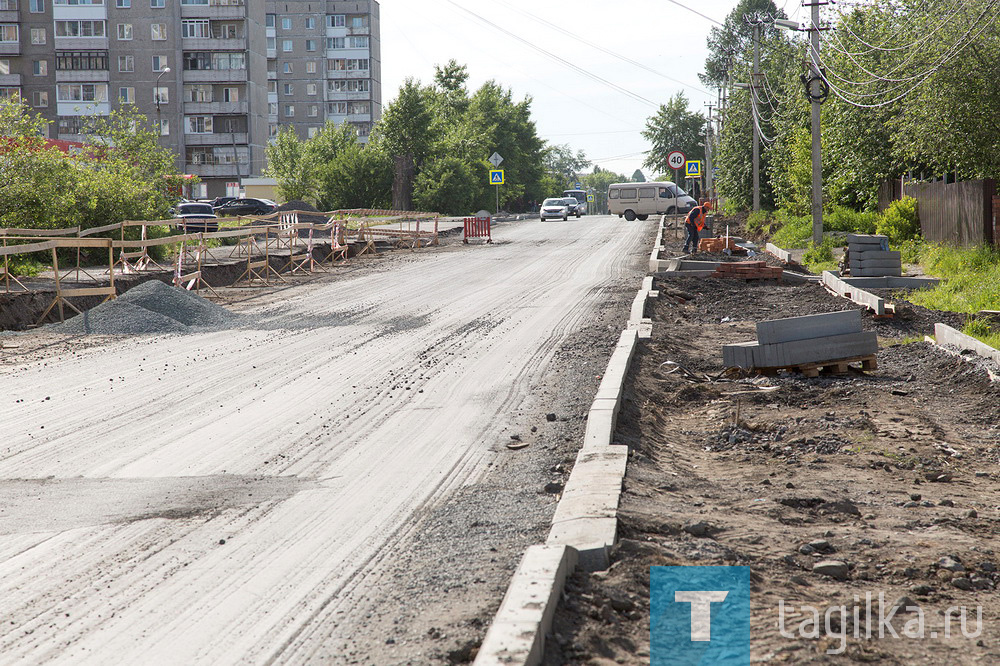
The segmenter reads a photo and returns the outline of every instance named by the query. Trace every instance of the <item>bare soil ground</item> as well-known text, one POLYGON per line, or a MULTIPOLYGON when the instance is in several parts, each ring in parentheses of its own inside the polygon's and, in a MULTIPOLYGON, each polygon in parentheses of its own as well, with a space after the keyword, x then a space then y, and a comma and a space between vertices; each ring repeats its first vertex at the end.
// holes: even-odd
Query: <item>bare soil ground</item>
MULTIPOLYGON (((753 660, 787 663, 1000 664, 1000 604, 995 587, 1000 584, 998 460, 1000 399, 981 364, 949 353, 921 340, 938 320, 960 327, 961 315, 931 312, 897 299, 899 313, 895 319, 877 320, 865 314, 865 328, 879 333, 878 371, 808 379, 793 375, 722 377, 721 344, 755 339, 756 321, 854 308, 813 284, 792 286, 687 278, 657 281, 662 296, 650 302, 655 336, 640 346, 629 377, 615 439, 632 450, 620 511, 620 537, 609 572, 573 574, 546 645, 546 664, 649 663, 649 567, 660 565, 746 565, 759 577, 755 593, 755 638, 749 648, 753 660), (840 638, 824 631, 816 638, 783 638, 778 631, 778 604, 849 607, 846 634, 855 634, 850 608, 867 593, 883 593, 887 604, 919 605, 929 636, 921 640, 891 637, 866 639, 861 613, 860 640, 848 636, 843 654, 827 654, 840 647, 840 638), (968 639, 952 625, 952 638, 943 638, 944 610, 956 606, 969 607, 974 630, 976 606, 982 606, 982 634, 968 639), (849 568, 843 581, 813 572, 813 565, 824 558, 844 561, 849 568), (667 360, 680 364, 690 373, 668 372, 667 360)), ((896 632, 918 615, 897 614, 896 632)), ((785 625, 792 630, 804 618, 796 617, 785 625)))

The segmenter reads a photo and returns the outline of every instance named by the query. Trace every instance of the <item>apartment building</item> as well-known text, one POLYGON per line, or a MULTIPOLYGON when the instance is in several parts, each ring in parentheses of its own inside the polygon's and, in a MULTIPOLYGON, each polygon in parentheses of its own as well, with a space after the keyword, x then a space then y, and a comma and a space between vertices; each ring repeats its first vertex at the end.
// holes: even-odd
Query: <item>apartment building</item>
POLYGON ((328 119, 352 123, 364 138, 381 112, 378 2, 214 0, 0 0, 0 97, 20 96, 51 122, 50 137, 79 141, 89 115, 105 115, 124 105, 133 105, 160 129, 162 144, 178 153, 177 172, 198 175, 203 183, 195 193, 199 197, 232 194, 241 178, 260 175, 265 167, 265 145, 281 125, 292 125, 304 139, 314 133, 328 119))

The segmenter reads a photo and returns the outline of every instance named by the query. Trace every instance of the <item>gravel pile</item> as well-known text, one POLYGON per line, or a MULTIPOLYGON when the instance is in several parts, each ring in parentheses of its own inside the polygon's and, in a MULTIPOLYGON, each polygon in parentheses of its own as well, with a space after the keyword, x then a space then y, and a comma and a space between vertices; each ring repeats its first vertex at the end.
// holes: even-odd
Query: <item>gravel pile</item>
POLYGON ((131 289, 118 298, 104 303, 56 326, 56 331, 71 334, 124 335, 189 332, 196 330, 229 328, 239 322, 238 316, 190 291, 175 288, 157 280, 150 280, 131 289))

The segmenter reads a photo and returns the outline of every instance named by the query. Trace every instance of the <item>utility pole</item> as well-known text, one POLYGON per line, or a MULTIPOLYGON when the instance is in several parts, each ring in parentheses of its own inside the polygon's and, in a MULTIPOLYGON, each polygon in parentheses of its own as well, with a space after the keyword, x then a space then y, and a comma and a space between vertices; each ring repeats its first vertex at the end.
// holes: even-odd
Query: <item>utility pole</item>
POLYGON ((828 2, 815 1, 811 3, 803 2, 803 6, 811 6, 810 44, 812 67, 812 76, 808 82, 808 89, 811 105, 812 161, 812 203, 813 243, 817 246, 823 242, 823 203, 822 198, 823 190, 821 144, 821 105, 825 98, 823 91, 825 87, 820 65, 820 7, 828 2))
POLYGON ((707 128, 705 140, 706 183, 706 187, 708 199, 714 201, 714 179, 712 155, 713 131, 713 123, 712 112, 714 105, 710 103, 706 105, 708 108, 708 115, 707 128))
POLYGON ((761 23, 758 19, 754 24, 753 29, 754 52, 753 59, 753 72, 750 87, 750 97, 753 131, 752 165, 753 171, 753 211, 757 213, 760 209, 760 131, 756 108, 756 98, 758 82, 760 75, 759 65, 760 47, 760 31, 761 23))

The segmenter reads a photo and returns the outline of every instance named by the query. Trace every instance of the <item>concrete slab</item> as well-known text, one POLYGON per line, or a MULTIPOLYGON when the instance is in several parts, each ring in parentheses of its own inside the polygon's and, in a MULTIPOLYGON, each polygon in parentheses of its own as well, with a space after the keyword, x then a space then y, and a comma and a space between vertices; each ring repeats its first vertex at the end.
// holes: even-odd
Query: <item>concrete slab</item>
POLYGON ((634 299, 631 308, 628 323, 639 322, 645 315, 645 310, 646 300, 648 296, 648 290, 640 290, 634 299))
POLYGON ((1000 363, 1000 351, 978 340, 942 323, 935 323, 935 335, 937 344, 942 345, 950 345, 960 349, 972 351, 978 355, 1000 363))
POLYGON ((865 307, 880 316, 885 315, 885 300, 863 290, 848 284, 841 279, 838 272, 834 271, 824 271, 822 274, 822 283, 835 293, 865 307))
POLYGON ((861 312, 857 310, 844 311, 778 319, 758 322, 756 326, 758 342, 765 345, 861 332, 862 328, 861 312))
POLYGON ((607 447, 602 450, 581 450, 556 510, 546 545, 569 545, 578 551, 578 566, 589 571, 605 570, 609 565, 608 550, 615 541, 617 530, 617 510, 628 457, 628 447, 607 447))
POLYGON ((692 270, 709 270, 714 271, 722 262, 703 261, 680 259, 677 270, 685 271, 692 270))
POLYGON ((821 280, 820 276, 800 274, 793 271, 786 270, 782 272, 781 280, 783 281, 793 283, 799 283, 818 282, 821 280))
POLYGON ((842 281, 851 286, 862 288, 886 288, 917 289, 933 287, 940 284, 940 280, 936 278, 922 277, 891 276, 873 277, 856 277, 849 276, 841 278, 842 281))
POLYGON ((890 269, 901 269, 901 262, 898 260, 894 260, 890 259, 882 260, 856 261, 852 259, 849 263, 852 272, 856 270, 869 269, 889 268, 890 269))
POLYGON ((887 276, 900 277, 902 274, 902 268, 898 266, 894 268, 885 267, 879 268, 869 268, 851 269, 852 275, 858 277, 882 277, 887 276))
POLYGON ((785 263, 796 263, 792 257, 792 253, 776 246, 771 243, 766 243, 765 250, 785 263))
POLYGON ((856 252, 852 250, 850 253, 850 260, 855 261, 888 260, 901 261, 901 251, 885 251, 881 250, 871 251, 864 251, 856 252))
POLYGON ((696 277, 703 278, 712 277, 716 274, 714 270, 678 270, 670 271, 664 270, 657 273, 657 277, 668 279, 666 278, 687 277, 696 277))
POLYGON ((873 332, 861 332, 843 335, 839 335, 793 341, 777 344, 761 344, 756 354, 756 360, 761 364, 757 367, 785 367, 869 355, 878 352, 877 334, 873 332))
POLYGON ((847 234, 847 244, 856 243, 888 242, 888 237, 884 235, 864 234, 847 234))
POLYGON ((475 666, 495 666, 515 664, 536 665, 542 662, 545 636, 550 632, 553 618, 566 578, 576 567, 578 559, 575 549, 563 545, 535 545, 529 547, 522 559, 474 661, 475 666))

